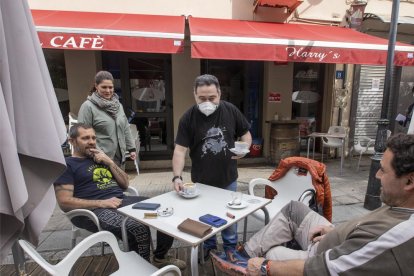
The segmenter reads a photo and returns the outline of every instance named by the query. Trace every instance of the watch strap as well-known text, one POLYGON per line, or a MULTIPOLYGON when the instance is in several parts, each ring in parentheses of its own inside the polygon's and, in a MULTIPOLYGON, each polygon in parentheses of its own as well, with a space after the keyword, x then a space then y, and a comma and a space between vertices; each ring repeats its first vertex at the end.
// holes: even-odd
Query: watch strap
POLYGON ((261 269, 260 270, 261 274, 259 275, 264 276, 265 276, 269 275, 269 266, 268 264, 269 260, 267 259, 265 259, 261 265, 261 269))
POLYGON ((173 182, 177 179, 183 180, 184 179, 180 176, 175 176, 172 178, 172 182, 173 182))

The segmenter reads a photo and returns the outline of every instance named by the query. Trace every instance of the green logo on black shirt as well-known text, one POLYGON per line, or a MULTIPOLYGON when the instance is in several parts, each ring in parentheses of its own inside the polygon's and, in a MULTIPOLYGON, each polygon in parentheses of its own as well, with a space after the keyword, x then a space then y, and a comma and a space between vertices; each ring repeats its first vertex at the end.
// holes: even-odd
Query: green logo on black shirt
POLYGON ((96 184, 97 182, 97 187, 102 190, 109 188, 109 187, 117 185, 115 181, 114 182, 112 174, 109 169, 103 168, 98 168, 100 167, 93 169, 93 180, 96 184))

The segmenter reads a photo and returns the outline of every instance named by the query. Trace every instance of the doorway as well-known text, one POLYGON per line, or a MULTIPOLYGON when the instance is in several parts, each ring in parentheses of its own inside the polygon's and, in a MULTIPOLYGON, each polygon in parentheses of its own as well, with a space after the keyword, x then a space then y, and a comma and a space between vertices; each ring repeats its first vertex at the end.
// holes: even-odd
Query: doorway
POLYGON ((172 109, 171 66, 171 56, 160 54, 121 53, 113 52, 104 52, 102 55, 102 61, 104 70, 108 70, 114 75, 115 81, 115 92, 119 95, 127 116, 131 124, 135 124, 138 130, 141 144, 140 151, 140 156, 142 160, 148 160, 171 159, 173 150, 172 109))

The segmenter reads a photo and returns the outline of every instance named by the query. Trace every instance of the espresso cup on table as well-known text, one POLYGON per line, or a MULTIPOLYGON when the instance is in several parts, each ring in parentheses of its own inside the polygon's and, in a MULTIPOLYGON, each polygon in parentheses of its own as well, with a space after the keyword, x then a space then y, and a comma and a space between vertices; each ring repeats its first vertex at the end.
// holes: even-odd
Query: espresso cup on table
POLYGON ((237 141, 235 143, 235 150, 240 152, 244 152, 244 151, 248 150, 249 146, 247 142, 237 141))
POLYGON ((183 193, 189 195, 195 194, 196 192, 196 184, 194 183, 184 183, 183 186, 183 193))

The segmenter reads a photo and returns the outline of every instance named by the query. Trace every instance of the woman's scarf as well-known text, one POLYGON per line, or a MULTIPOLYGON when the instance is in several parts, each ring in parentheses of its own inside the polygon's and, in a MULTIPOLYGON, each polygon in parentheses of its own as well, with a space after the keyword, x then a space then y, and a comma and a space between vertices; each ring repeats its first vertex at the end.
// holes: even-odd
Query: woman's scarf
POLYGON ((119 109, 120 105, 119 99, 118 95, 114 93, 111 99, 109 100, 106 99, 100 96, 97 92, 93 92, 90 96, 87 97, 87 99, 96 105, 107 113, 112 117, 115 119, 119 109))

